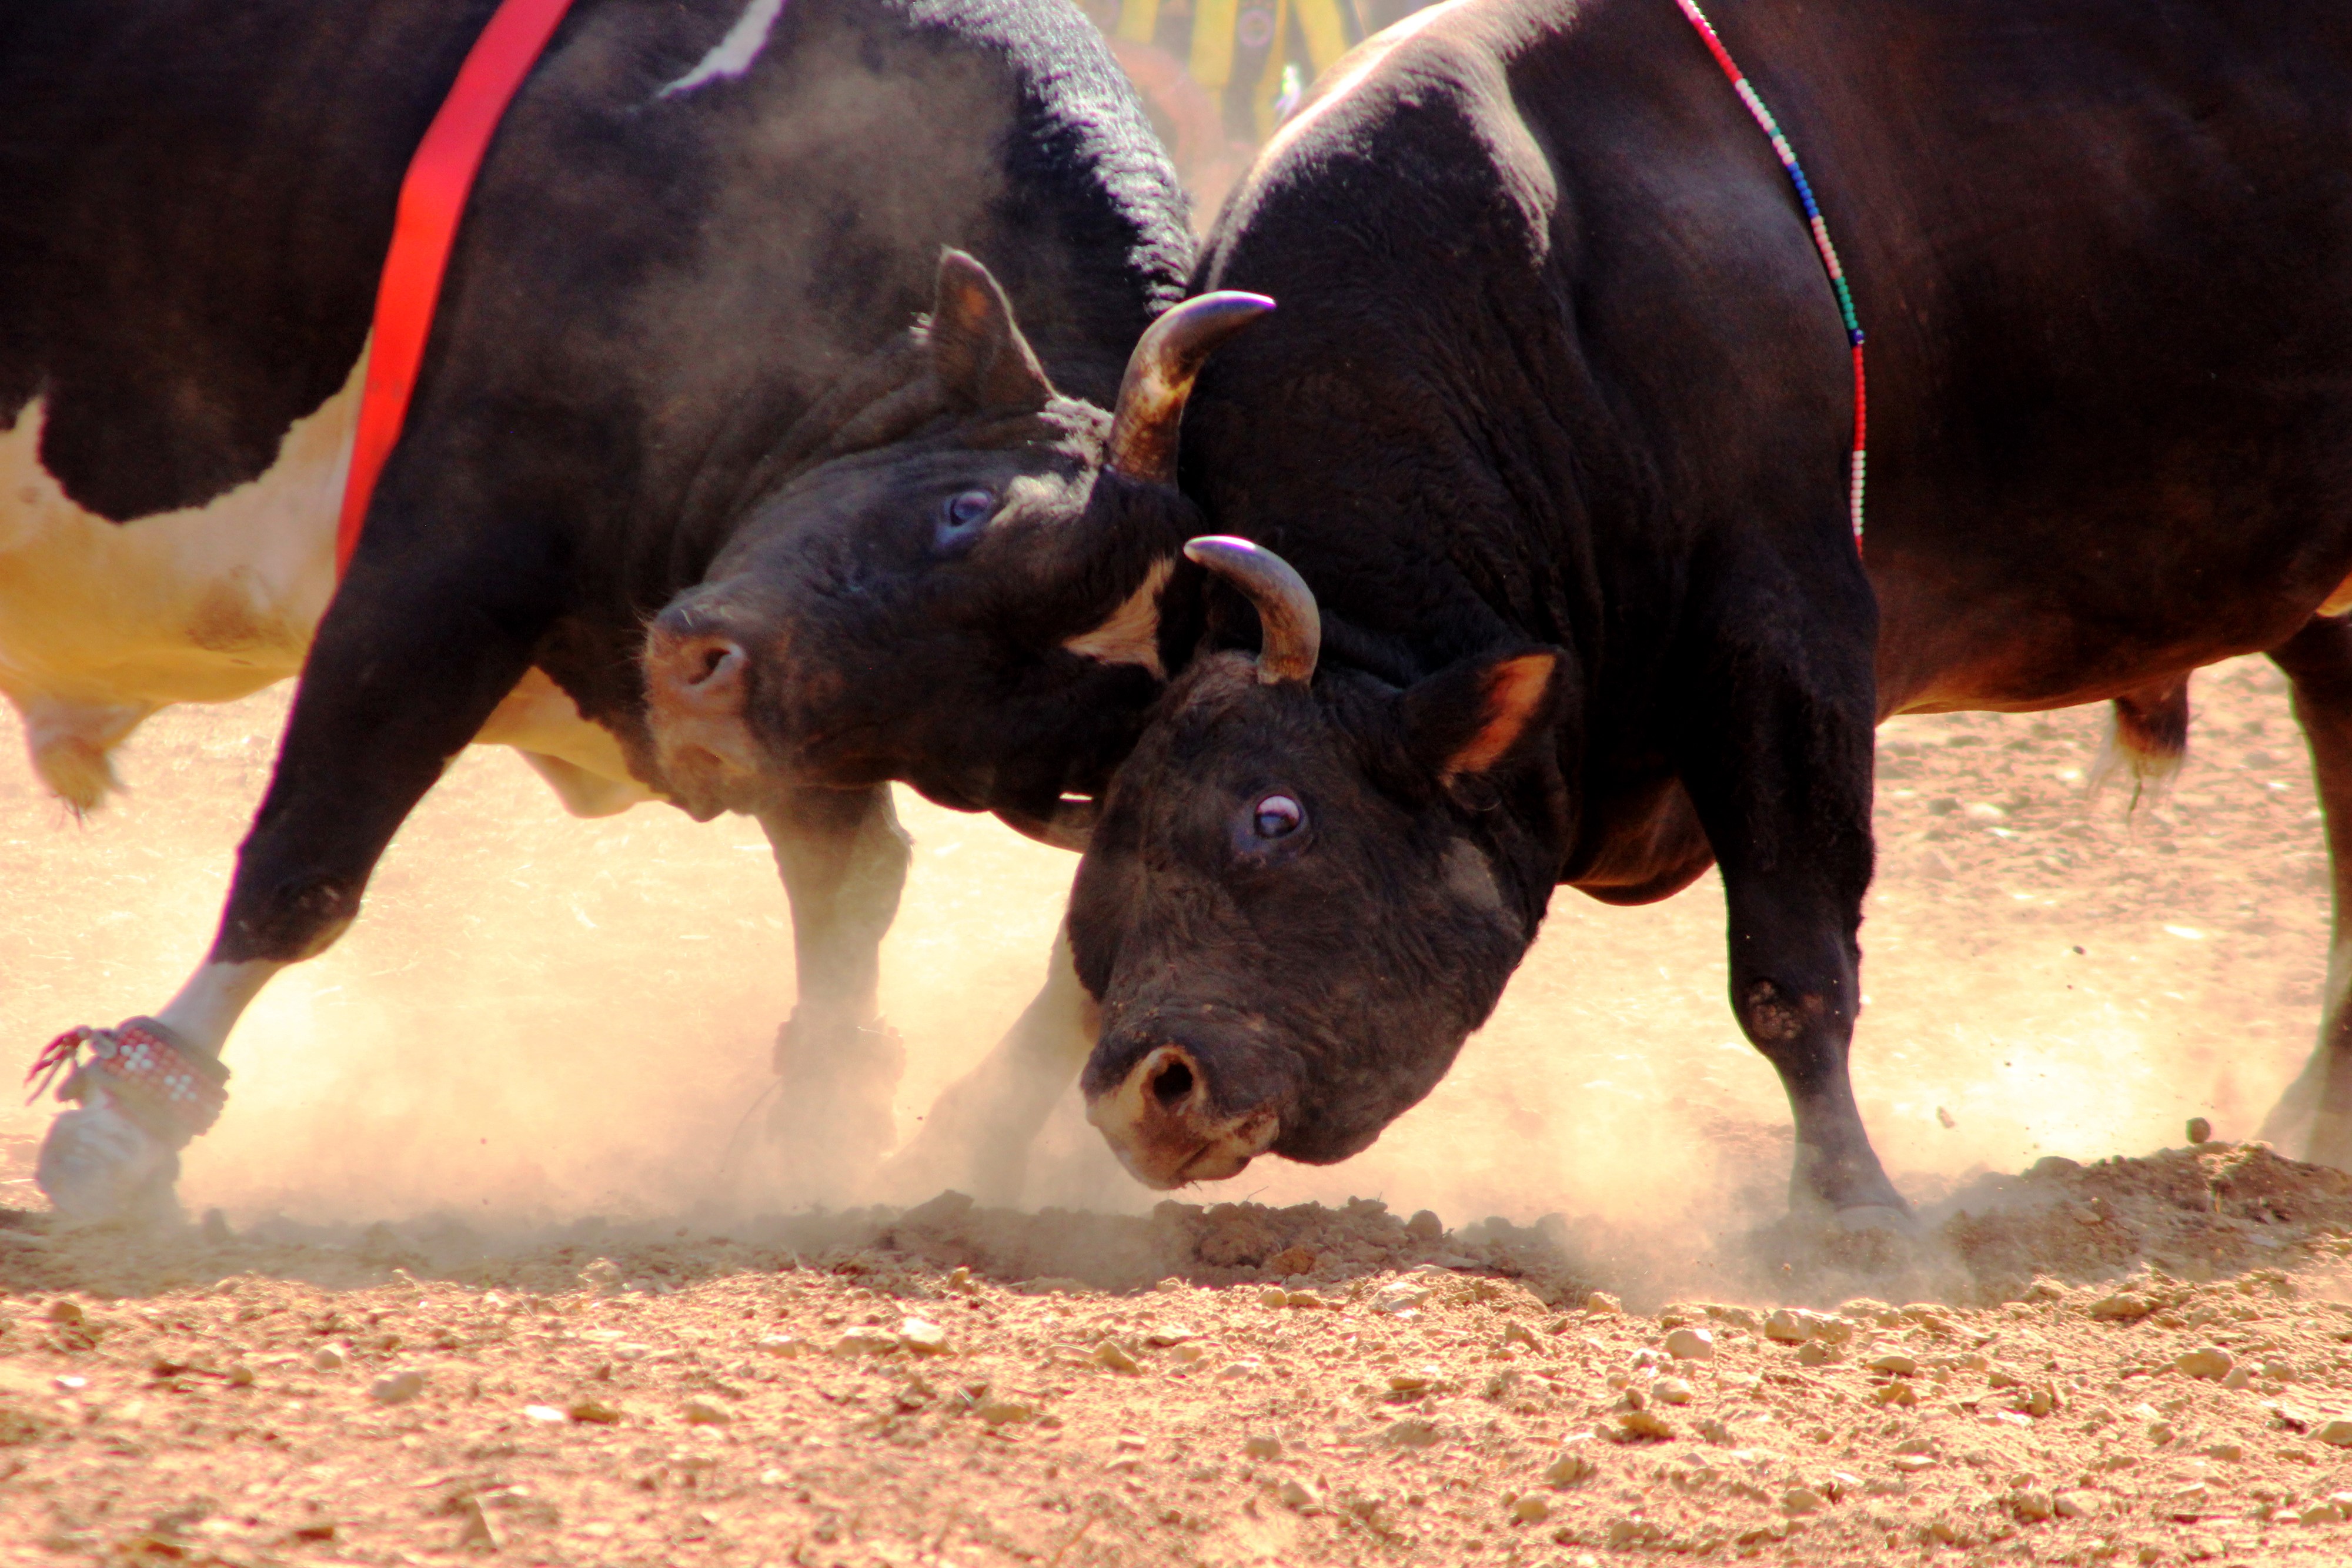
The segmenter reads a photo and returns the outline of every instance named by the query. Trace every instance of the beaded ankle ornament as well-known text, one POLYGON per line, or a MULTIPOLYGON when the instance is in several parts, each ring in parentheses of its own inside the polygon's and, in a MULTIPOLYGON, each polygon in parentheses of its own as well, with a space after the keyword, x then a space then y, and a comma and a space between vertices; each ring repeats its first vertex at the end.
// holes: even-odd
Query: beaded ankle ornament
POLYGON ((170 1031, 152 1019, 138 1018, 110 1030, 82 1026, 62 1033, 45 1047, 26 1077, 32 1089, 28 1104, 63 1074, 56 1092, 58 1101, 80 1101, 94 1088, 103 1088, 134 1121, 173 1147, 181 1147, 213 1126, 225 1106, 228 1068, 171 1039, 170 1031), (78 1059, 84 1047, 91 1053, 87 1063, 78 1059))
POLYGON ((1849 474, 1850 524, 1857 554, 1863 549, 1864 486, 1866 466, 1866 411, 1864 335, 1843 268, 1812 192, 1792 146, 1760 98, 1732 57, 1696 0, 1675 0, 1679 7, 1691 23, 1757 123, 1765 132, 1790 178, 1805 215, 1812 240, 1832 288, 1852 350, 1854 393, 1854 428, 1849 474))

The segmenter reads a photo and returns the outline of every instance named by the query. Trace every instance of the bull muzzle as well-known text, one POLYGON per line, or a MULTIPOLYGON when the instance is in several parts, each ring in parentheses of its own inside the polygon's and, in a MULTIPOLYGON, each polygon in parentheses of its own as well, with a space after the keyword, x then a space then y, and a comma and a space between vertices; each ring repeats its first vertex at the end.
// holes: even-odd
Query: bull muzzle
POLYGON ((1200 1056, 1181 1044, 1167 1043, 1148 1052, 1113 1090, 1090 1099, 1086 1113, 1131 1175, 1147 1186, 1166 1191, 1196 1181, 1224 1179, 1237 1174, 1274 1143, 1281 1126, 1279 1111, 1265 1104, 1233 1115, 1217 1111, 1207 1070, 1200 1056))
POLYGON ((665 773, 688 792, 753 776, 760 772, 760 754, 747 721, 751 655, 740 641, 686 605, 668 609, 649 626, 642 658, 648 721, 665 773))

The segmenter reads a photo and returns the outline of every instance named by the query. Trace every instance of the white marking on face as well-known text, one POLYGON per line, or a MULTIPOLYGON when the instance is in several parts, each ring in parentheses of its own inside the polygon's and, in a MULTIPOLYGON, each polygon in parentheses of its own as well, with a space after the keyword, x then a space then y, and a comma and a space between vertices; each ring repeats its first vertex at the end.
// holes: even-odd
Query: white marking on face
POLYGON ((1174 568, 1172 559, 1153 562, 1139 588, 1097 628, 1065 642, 1065 650, 1108 664, 1137 664, 1148 669, 1155 677, 1165 679, 1166 672, 1158 650, 1159 597, 1174 568))
POLYGON ((1487 858, 1467 841, 1457 840, 1448 847, 1444 859, 1444 876, 1448 891, 1480 911, 1500 913, 1505 905, 1487 858))
POLYGON ((662 99, 687 92, 718 79, 738 78, 746 73, 765 46, 783 5, 783 0, 751 0, 740 16, 725 36, 688 72, 664 87, 656 96, 662 99))

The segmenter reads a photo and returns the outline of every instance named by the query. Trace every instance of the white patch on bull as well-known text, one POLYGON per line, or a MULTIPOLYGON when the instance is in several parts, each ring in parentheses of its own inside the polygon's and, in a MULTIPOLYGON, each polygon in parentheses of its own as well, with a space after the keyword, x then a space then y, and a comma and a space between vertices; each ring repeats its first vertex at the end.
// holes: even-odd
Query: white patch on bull
POLYGON ((1448 892, 1482 911, 1501 912, 1504 901, 1486 856, 1466 840, 1457 840, 1449 845, 1444 859, 1444 880, 1448 892))
POLYGON ((617 740, 604 728, 584 718, 572 697, 541 669, 531 668, 496 709, 476 737, 476 744, 511 746, 548 783, 570 814, 583 818, 611 815, 656 798, 651 790, 631 776, 617 740))
MULTIPOLYGON (((36 397, 0 437, 0 688, 21 714, 35 769, 46 785, 79 810, 93 808, 117 786, 110 754, 152 713, 173 703, 232 701, 298 674, 334 587, 334 538, 368 356, 363 350, 341 390, 288 430, 269 470, 204 505, 116 524, 81 509, 38 460, 47 402, 36 397)), ((629 775, 615 738, 581 716, 575 704, 536 669, 494 713, 479 738, 557 759, 556 769, 540 768, 574 815, 604 815, 653 797, 629 775)))
POLYGON ((0 686, 25 716, 35 765, 47 784, 78 807, 93 806, 112 779, 104 755, 149 713, 170 703, 230 701, 298 674, 314 627, 333 591, 333 526, 348 465, 365 361, 363 353, 341 389, 289 429, 268 472, 204 505, 116 524, 78 507, 38 460, 47 400, 35 398, 0 440, 0 686))
POLYGON ((1158 647, 1160 596, 1173 569, 1173 559, 1154 561, 1141 585, 1097 628, 1064 642, 1066 651, 1104 663, 1141 665, 1161 680, 1167 675, 1158 647))
POLYGON ((268 981, 288 966, 273 960, 252 960, 236 963, 208 962, 201 967, 169 1003, 153 1016, 188 1043, 217 1057, 238 1019, 268 981))
POLYGON ((691 90, 718 79, 738 78, 747 72, 766 44, 783 6, 783 0, 752 0, 727 34, 688 72, 661 89, 656 97, 667 98, 691 90))

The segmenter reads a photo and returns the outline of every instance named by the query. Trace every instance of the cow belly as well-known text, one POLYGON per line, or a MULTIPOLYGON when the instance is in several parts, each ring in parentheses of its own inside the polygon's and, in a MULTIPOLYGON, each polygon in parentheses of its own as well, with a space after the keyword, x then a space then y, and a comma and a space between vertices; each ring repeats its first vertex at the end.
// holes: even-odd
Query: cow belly
POLYGON ((20 711, 36 769, 49 788, 79 809, 95 806, 116 782, 107 755, 150 713, 172 703, 231 701, 296 674, 333 587, 333 526, 355 421, 364 355, 341 389, 317 411, 289 427, 271 469, 206 504, 118 524, 87 512, 71 499, 38 459, 47 406, 35 398, 0 438, 0 688, 20 711))
MULTIPOLYGON (((116 783, 108 754, 153 711, 174 703, 231 701, 298 674, 335 585, 334 536, 367 357, 362 353, 343 386, 314 413, 290 426, 269 471, 205 505, 118 524, 82 510, 38 461, 45 403, 34 399, 0 439, 0 688, 20 712, 36 769, 47 786, 77 808, 93 808, 116 783)), ((629 775, 613 736, 587 721, 549 677, 533 669, 495 713, 478 739, 520 748, 575 815, 605 815, 653 797, 629 775)))
POLYGON ((205 505, 117 524, 85 512, 38 462, 45 403, 33 400, 0 441, 0 685, 22 708, 36 701, 107 707, 232 700, 296 674, 334 587, 333 529, 356 413, 363 356, 340 392, 289 428, 270 470, 205 505))

